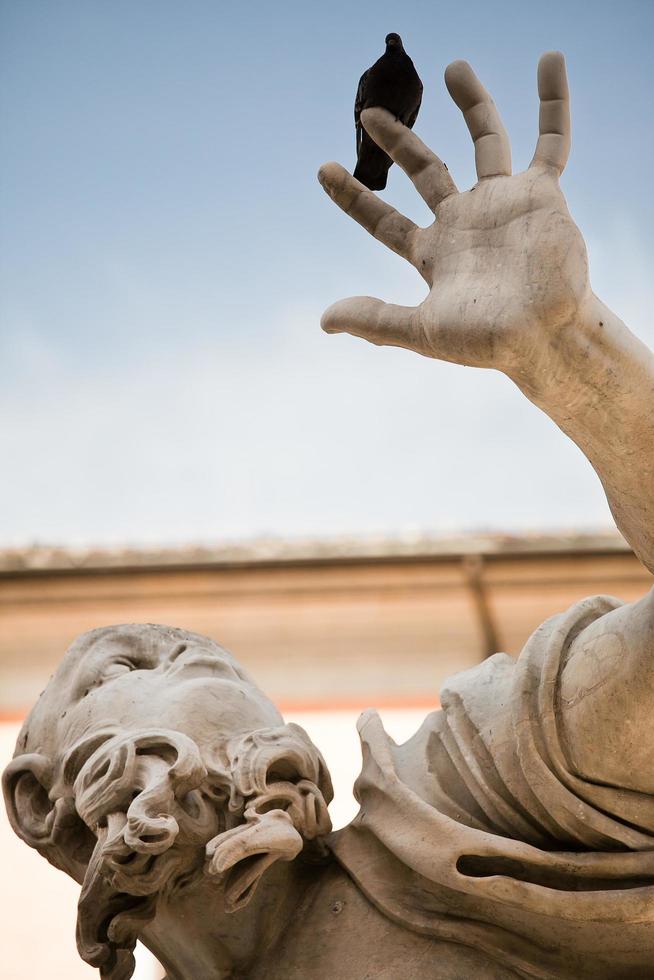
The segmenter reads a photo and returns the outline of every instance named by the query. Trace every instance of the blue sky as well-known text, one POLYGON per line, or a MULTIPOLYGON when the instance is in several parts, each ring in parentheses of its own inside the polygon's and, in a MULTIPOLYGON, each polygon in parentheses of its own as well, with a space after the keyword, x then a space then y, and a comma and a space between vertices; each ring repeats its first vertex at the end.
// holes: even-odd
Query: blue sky
MULTIPOLYGON (((426 85, 417 131, 445 159, 461 188, 473 183, 473 157, 467 131, 441 80, 446 63, 460 56, 470 61, 493 94, 512 138, 515 169, 529 163, 537 128, 536 65, 540 52, 559 47, 567 57, 572 94, 573 151, 562 185, 590 248, 593 287, 641 336, 654 344, 651 86, 654 7, 649 0, 440 4, 416 2, 236 4, 159 0, 6 0, 0 4, 0 368, 0 454, 7 467, 1 492, 0 545, 46 542, 71 543, 173 542, 249 536, 493 529, 508 530, 610 526, 610 517, 597 481, 580 453, 502 378, 319 332, 321 309, 342 295, 369 294, 402 303, 419 302, 424 289, 414 272, 341 214, 319 189, 314 173, 325 159, 353 166, 352 101, 360 73, 382 53, 385 33, 399 31, 426 85)), ((427 212, 404 175, 393 167, 385 197, 416 220, 427 222, 427 212)))

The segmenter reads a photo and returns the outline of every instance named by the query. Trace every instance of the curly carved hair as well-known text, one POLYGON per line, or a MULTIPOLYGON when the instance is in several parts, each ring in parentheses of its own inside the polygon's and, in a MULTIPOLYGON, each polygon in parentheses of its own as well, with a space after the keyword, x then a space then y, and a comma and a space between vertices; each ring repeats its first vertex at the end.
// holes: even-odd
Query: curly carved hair
POLYGON ((56 794, 49 761, 36 754, 14 758, 2 778, 10 819, 16 833, 58 867, 83 880, 78 909, 77 938, 79 954, 107 980, 128 980, 134 969, 133 949, 140 931, 155 916, 159 898, 206 873, 222 882, 226 912, 236 911, 248 904, 263 873, 277 860, 291 861, 331 830, 327 806, 333 796, 330 778, 323 758, 300 726, 289 724, 240 735, 216 747, 209 759, 203 758, 197 745, 182 732, 158 729, 125 734, 100 733, 73 746, 64 759, 61 795, 56 794))

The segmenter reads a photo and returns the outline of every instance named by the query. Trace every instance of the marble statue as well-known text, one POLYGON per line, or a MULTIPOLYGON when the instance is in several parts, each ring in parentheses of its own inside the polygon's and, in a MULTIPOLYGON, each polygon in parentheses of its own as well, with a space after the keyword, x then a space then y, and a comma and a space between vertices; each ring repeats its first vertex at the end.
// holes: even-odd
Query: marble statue
MULTIPOLYGON (((387 736, 374 710, 359 719, 364 764, 355 788, 361 811, 348 828, 329 832, 330 779, 321 755, 302 729, 285 721, 236 661, 209 639, 164 626, 118 626, 91 631, 74 642, 25 724, 3 781, 8 813, 17 835, 81 884, 78 920, 79 953, 108 980, 130 977, 137 936, 160 958, 170 980, 414 980, 466 978, 654 978, 654 593, 628 605, 606 596, 588 598, 538 627, 517 659, 500 653, 449 680, 441 694, 441 709, 429 715, 415 736, 399 747, 387 736)), ((423 355, 502 371, 576 442, 598 472, 619 527, 645 566, 654 569, 654 357, 591 291, 584 243, 558 187, 570 142, 568 94, 563 56, 549 52, 539 64, 540 131, 533 160, 526 172, 512 175, 509 142, 494 103, 466 62, 450 64, 444 77, 474 139, 478 183, 459 194, 444 163, 383 108, 368 108, 360 116, 367 131, 404 171, 436 216, 430 228, 418 228, 334 163, 322 167, 319 180, 338 205, 383 243, 410 261, 431 287, 428 298, 414 310, 362 296, 336 303, 324 314, 323 329, 415 350, 423 355)))

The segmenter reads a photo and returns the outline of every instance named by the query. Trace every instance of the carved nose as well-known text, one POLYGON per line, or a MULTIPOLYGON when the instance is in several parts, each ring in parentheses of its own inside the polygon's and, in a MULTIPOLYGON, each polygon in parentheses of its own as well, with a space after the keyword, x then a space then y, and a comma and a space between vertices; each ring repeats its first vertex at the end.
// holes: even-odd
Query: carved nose
POLYGON ((169 663, 172 664, 175 660, 187 650, 187 643, 180 643, 173 649, 169 656, 169 663))
POLYGON ((180 645, 170 656, 167 668, 174 677, 179 675, 189 679, 208 676, 233 681, 241 680, 232 665, 226 660, 212 652, 197 646, 180 645))

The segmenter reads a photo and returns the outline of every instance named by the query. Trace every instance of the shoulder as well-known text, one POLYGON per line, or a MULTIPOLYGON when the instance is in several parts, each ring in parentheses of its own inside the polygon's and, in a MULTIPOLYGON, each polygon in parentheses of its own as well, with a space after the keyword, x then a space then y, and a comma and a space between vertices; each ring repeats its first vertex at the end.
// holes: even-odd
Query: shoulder
POLYGON ((651 715, 654 705, 654 592, 650 591, 643 599, 612 609, 588 624, 573 640, 560 677, 558 704, 563 737, 571 764, 578 775, 590 780, 612 783, 644 792, 654 792, 654 775, 644 761, 654 749, 654 731, 651 725, 651 715))

